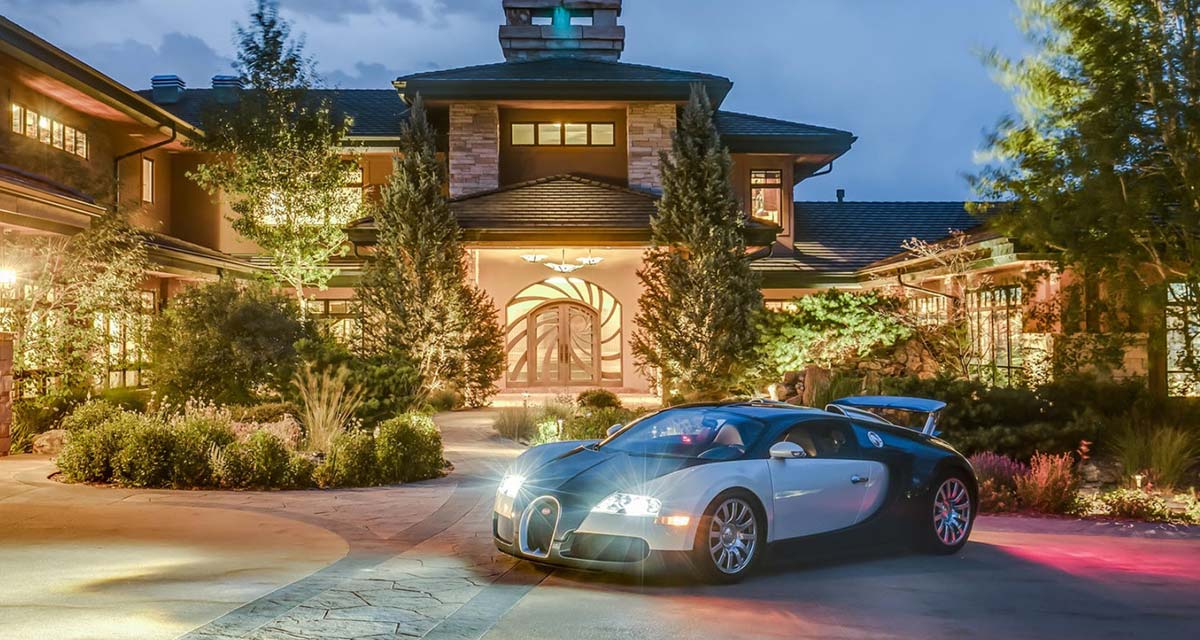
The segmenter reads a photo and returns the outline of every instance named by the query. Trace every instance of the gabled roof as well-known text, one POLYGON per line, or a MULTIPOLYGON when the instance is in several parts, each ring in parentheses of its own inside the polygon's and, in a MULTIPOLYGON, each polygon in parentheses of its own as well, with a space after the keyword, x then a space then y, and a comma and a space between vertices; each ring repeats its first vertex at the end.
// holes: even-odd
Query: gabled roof
POLYGON ((811 154, 841 154, 846 152, 857 139, 852 133, 836 129, 735 112, 717 110, 714 115, 714 121, 723 142, 732 152, 757 153, 778 153, 783 152, 811 154))
POLYGON ((965 202, 806 202, 795 202, 795 257, 798 269, 831 273, 854 272, 877 261, 894 256, 904 251, 903 243, 913 237, 931 243, 945 238, 954 231, 968 232, 979 228, 984 223, 967 211, 965 202))
POLYGON ((650 100, 683 101, 688 99, 691 84, 700 83, 706 87, 714 105, 719 105, 732 87, 732 80, 716 75, 621 62, 562 57, 488 64, 417 73, 397 78, 395 84, 408 101, 419 92, 426 100, 467 99, 501 99, 650 100))
MULTIPOLYGON (((394 89, 316 89, 309 93, 320 98, 328 98, 335 112, 349 116, 354 120, 349 134, 353 137, 393 137, 398 135, 400 121, 406 117, 409 109, 394 89)), ((186 89, 178 102, 160 106, 197 127, 202 126, 205 112, 215 99, 212 89, 186 89)), ((138 94, 150 99, 151 90, 139 90, 138 94)))

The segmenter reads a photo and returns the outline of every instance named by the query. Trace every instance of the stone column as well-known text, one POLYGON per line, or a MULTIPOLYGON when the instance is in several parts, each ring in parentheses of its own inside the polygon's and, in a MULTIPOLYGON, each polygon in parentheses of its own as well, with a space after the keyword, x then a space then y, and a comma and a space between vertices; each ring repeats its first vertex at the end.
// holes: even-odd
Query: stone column
POLYGON ((498 106, 493 103, 455 103, 450 106, 449 125, 449 177, 451 197, 455 197, 499 188, 499 117, 498 106))
POLYGON ((10 452, 12 419, 13 360, 13 334, 0 332, 0 456, 6 455, 10 452))
POLYGON ((629 187, 657 192, 661 191, 660 151, 671 151, 671 137, 677 125, 676 108, 675 104, 630 104, 627 115, 628 167, 629 187))

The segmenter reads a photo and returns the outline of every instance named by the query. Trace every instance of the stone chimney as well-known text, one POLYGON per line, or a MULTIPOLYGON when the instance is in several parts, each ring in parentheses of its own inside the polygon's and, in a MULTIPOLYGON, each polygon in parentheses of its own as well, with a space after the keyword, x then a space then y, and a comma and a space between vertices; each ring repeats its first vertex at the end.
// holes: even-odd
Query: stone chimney
POLYGON ((169 74, 171 75, 156 75, 151 78, 151 98, 154 103, 161 104, 174 104, 179 102, 182 98, 186 86, 184 81, 177 75, 169 74))
POLYGON ((240 92, 243 87, 242 81, 238 76, 222 75, 217 75, 212 77, 212 84, 213 94, 216 101, 221 104, 231 104, 238 101, 240 92))
POLYGON ((507 23, 499 27, 499 38, 506 60, 517 61, 558 57, 574 57, 613 61, 618 61, 624 47, 625 27, 617 24, 621 11, 621 0, 502 0, 507 23))

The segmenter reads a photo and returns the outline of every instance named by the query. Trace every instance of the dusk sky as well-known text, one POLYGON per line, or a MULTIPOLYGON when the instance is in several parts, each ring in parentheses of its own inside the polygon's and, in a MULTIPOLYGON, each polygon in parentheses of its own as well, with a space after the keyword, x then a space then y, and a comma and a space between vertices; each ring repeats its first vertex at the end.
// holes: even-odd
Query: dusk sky
MULTIPOLYGON (((845 188, 851 200, 946 200, 972 197, 963 175, 978 170, 973 156, 988 129, 1012 107, 1009 98, 994 83, 977 52, 994 46, 1013 54, 1023 49, 1011 0, 626 0, 622 20, 628 31, 624 61, 725 75, 736 83, 723 108, 849 130, 860 137, 852 150, 836 163, 832 174, 803 183, 796 194, 801 199, 832 199, 836 188, 845 188)), ((504 18, 498 0, 282 0, 282 11, 307 38, 307 49, 332 87, 385 89, 396 76, 416 71, 502 61, 496 30, 504 18)), ((151 74, 176 72, 192 87, 207 87, 212 75, 230 72, 234 22, 245 21, 251 3, 246 0, 2 0, 4 15, 133 88, 147 88, 151 74)))

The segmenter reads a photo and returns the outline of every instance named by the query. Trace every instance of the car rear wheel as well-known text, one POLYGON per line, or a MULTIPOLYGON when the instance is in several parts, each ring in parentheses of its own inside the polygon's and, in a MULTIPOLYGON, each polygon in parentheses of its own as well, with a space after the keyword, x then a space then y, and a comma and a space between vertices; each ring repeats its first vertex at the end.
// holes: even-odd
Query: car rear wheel
POLYGON ((935 484, 926 518, 918 525, 925 532, 922 536, 925 549, 933 553, 949 555, 958 552, 967 542, 973 525, 974 509, 973 497, 967 481, 961 472, 956 471, 943 476, 935 484))
POLYGON ((712 582, 731 583, 740 581, 753 569, 762 553, 766 537, 765 519, 755 500, 746 491, 730 491, 720 495, 709 505, 699 524, 693 549, 692 563, 702 578, 712 582))

